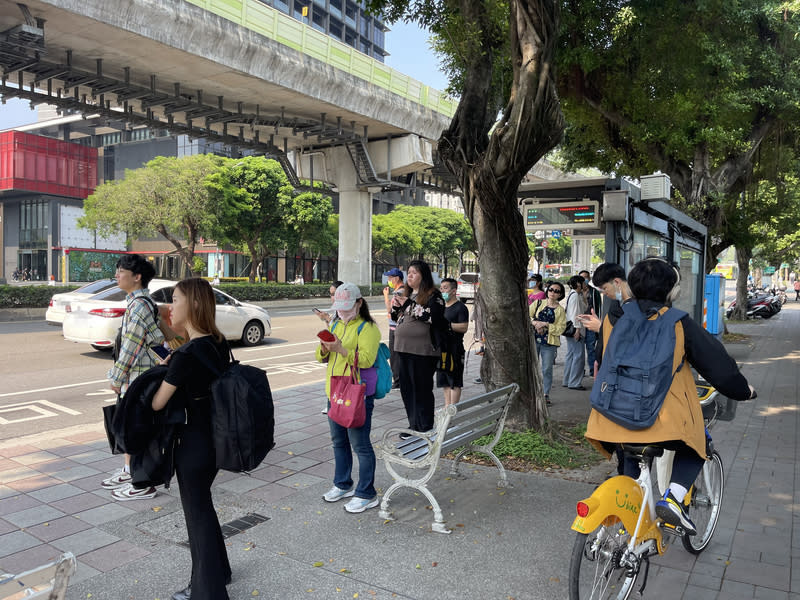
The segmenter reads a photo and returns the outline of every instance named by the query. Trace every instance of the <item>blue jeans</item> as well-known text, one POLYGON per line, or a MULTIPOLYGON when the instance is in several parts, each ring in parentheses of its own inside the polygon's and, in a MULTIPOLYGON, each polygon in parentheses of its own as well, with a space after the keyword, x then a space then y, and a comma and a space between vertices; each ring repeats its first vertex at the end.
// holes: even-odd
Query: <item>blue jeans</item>
POLYGON ((585 347, 583 339, 577 340, 572 337, 567 337, 567 350, 564 367, 563 385, 573 388, 580 386, 581 384, 584 372, 584 359, 585 347))
POLYGON ((376 457, 370 440, 371 424, 371 418, 374 407, 374 396, 369 396, 365 398, 366 418, 364 425, 358 428, 346 428, 328 418, 333 446, 335 462, 334 485, 342 490, 348 490, 353 486, 352 471, 354 451, 358 457, 359 469, 359 478, 355 493, 355 497, 370 499, 376 498, 377 493, 374 487, 374 480, 376 464, 376 457))
POLYGON ((558 350, 558 346, 547 344, 549 343, 537 343, 536 345, 540 361, 543 383, 544 394, 549 396, 552 385, 552 381, 553 367, 558 350))
POLYGON ((594 364, 596 359, 595 350, 597 337, 597 333, 587 329, 585 333, 586 335, 585 340, 587 364, 589 373, 594 374, 594 364))

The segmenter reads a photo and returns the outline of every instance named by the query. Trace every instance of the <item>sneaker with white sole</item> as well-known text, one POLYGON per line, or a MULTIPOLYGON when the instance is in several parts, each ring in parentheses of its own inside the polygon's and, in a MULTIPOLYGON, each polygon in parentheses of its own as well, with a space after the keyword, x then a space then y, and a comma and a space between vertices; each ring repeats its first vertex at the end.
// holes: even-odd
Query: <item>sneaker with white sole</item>
POLYGON ((111 476, 100 483, 102 488, 111 490, 120 488, 131 484, 131 475, 123 469, 120 469, 111 476))
POLYGON ((113 490, 111 494, 112 498, 119 501, 146 499, 154 498, 157 494, 156 487, 151 487, 138 489, 129 484, 130 485, 113 490))
POLYGON ((661 500, 656 503, 655 509, 657 516, 661 518, 666 523, 673 526, 683 528, 688 535, 696 535, 696 527, 689 518, 685 507, 682 502, 677 501, 668 488, 661 500))
POLYGON ((343 498, 352 497, 355 492, 353 488, 346 490, 334 486, 327 492, 323 495, 323 499, 328 502, 335 502, 343 498))
POLYGON ((354 497, 344 507, 347 512, 352 513, 361 513, 368 509, 376 507, 379 505, 380 501, 379 497, 377 496, 371 499, 354 497))

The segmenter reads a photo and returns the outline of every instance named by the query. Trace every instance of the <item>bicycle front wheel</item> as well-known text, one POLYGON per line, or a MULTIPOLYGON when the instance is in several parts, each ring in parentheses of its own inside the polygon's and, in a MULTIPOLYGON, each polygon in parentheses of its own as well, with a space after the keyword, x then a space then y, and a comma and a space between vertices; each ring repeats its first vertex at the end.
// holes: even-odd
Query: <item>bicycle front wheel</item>
POLYGON ((691 536, 685 535, 682 539, 685 549, 694 554, 699 554, 707 547, 714 532, 720 515, 724 485, 724 474, 721 456, 714 450, 711 457, 704 465, 702 470, 692 488, 689 515, 695 525, 697 533, 691 536))
POLYGON ((575 541, 570 565, 569 584, 570 600, 627 600, 632 594, 639 571, 633 573, 628 569, 622 567, 619 562, 629 541, 629 536, 620 523, 612 526, 602 526, 589 534, 578 533, 575 541))

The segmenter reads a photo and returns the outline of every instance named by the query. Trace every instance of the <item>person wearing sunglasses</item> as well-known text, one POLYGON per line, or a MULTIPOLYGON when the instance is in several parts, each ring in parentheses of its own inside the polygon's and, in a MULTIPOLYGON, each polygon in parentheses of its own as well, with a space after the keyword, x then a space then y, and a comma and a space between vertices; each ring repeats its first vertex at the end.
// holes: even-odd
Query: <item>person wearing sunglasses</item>
POLYGON ((559 302, 565 295, 564 285, 559 282, 553 280, 545 288, 547 298, 543 300, 536 300, 529 306, 529 315, 534 328, 537 351, 540 360, 545 398, 547 405, 551 404, 549 396, 552 385, 553 367, 560 342, 560 337, 566 327, 566 312, 559 302))

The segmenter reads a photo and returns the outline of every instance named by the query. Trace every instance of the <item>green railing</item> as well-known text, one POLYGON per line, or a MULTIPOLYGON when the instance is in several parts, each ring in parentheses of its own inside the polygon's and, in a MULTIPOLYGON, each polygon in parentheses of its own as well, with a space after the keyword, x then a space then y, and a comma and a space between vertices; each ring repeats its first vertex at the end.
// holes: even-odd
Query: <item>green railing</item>
POLYGON ((348 73, 451 118, 457 108, 457 102, 447 97, 441 92, 391 68, 347 45, 328 36, 257 0, 188 0, 189 2, 217 15, 348 73))

